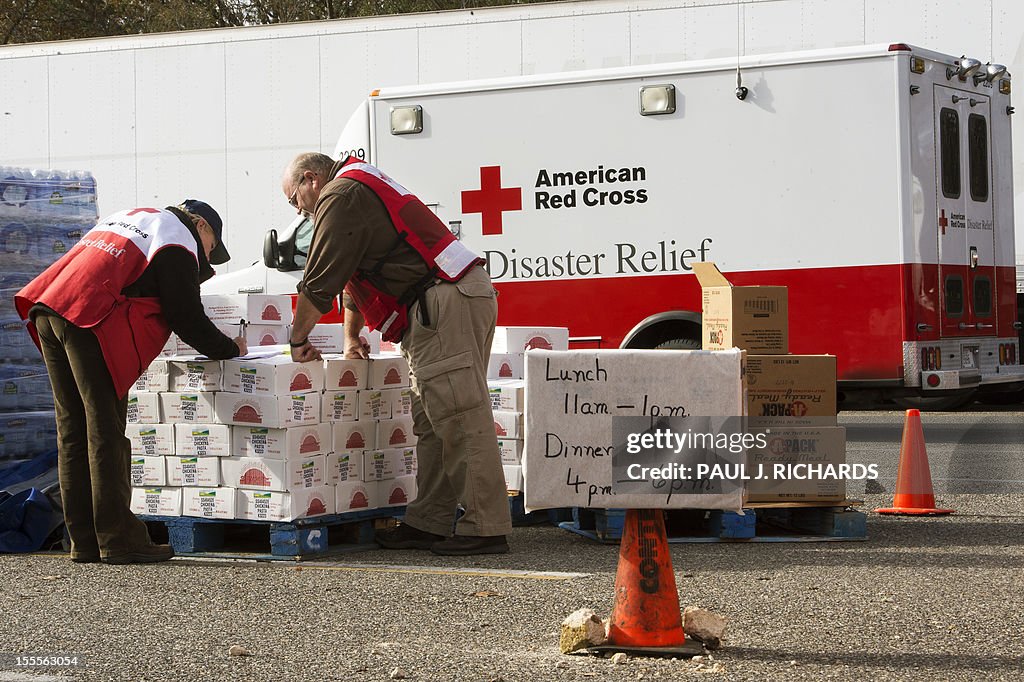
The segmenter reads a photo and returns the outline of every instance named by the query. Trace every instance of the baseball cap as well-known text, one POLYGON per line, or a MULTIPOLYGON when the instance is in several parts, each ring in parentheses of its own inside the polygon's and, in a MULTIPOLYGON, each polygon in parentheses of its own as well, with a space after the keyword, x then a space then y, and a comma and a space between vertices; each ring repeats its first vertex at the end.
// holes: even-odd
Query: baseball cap
POLYGON ((187 199, 181 203, 181 207, 188 212, 202 217, 213 229, 217 242, 209 257, 209 262, 213 265, 223 264, 230 260, 230 256, 223 243, 222 234, 223 223, 218 213, 208 204, 199 200, 187 199))

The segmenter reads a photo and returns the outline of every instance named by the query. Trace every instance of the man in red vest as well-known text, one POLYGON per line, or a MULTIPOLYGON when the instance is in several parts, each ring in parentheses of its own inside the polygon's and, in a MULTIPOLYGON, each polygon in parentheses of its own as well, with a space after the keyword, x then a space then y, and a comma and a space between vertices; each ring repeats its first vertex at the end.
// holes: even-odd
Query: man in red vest
POLYGON ((467 249, 417 197, 373 166, 351 156, 336 163, 324 154, 308 153, 295 158, 283 174, 282 189, 293 208, 316 219, 292 329, 293 358, 304 361, 320 358, 307 338, 313 326, 344 290, 346 357, 368 357, 358 337, 363 324, 380 331, 385 340, 399 341, 413 377, 413 416, 417 445, 417 498, 408 505, 402 526, 377 533, 377 541, 387 549, 426 549, 445 556, 507 552, 511 521, 486 380, 486 371, 497 315, 495 291, 479 257, 467 249), (457 508, 461 505, 465 512, 456 522, 457 508))
POLYGON ((58 436, 58 470, 65 520, 71 541, 71 558, 74 562, 119 564, 160 562, 173 557, 171 546, 153 544, 144 523, 130 511, 130 442, 125 436, 128 390, 164 347, 172 330, 186 343, 213 359, 230 358, 248 352, 243 338, 229 339, 207 318, 200 299, 200 283, 215 274, 210 264, 222 264, 230 258, 222 242, 222 223, 218 214, 206 203, 191 199, 167 209, 139 208, 118 212, 100 221, 67 253, 15 295, 15 306, 43 355, 54 394, 58 436))

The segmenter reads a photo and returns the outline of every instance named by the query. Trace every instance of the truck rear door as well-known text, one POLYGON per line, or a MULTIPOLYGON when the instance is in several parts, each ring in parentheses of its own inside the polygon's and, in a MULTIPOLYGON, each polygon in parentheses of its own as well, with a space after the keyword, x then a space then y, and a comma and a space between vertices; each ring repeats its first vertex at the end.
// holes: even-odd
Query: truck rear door
MULTIPOLYGON (((990 98, 977 93, 936 85, 934 89, 937 144, 936 150, 939 268, 941 294, 941 337, 990 336, 995 335, 995 241, 991 183, 991 166, 990 98)), ((974 347, 963 347, 962 366, 966 369, 977 368, 977 357, 969 357, 974 347)))

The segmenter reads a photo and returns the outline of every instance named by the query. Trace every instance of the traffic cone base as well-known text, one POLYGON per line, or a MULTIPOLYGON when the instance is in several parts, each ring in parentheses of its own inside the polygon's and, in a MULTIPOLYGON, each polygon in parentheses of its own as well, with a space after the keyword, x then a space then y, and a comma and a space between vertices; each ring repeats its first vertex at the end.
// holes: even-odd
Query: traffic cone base
POLYGON ((703 649, 698 643, 688 644, 682 626, 682 617, 662 511, 630 509, 626 512, 615 584, 615 600, 608 627, 608 642, 600 651, 618 651, 640 655, 669 656, 689 656, 703 653, 703 649))
POLYGON ((661 647, 634 647, 609 644, 586 648, 587 653, 598 655, 608 653, 624 653, 636 656, 665 657, 691 657, 705 654, 703 644, 694 640, 688 640, 679 646, 661 647))
POLYGON ((911 515, 945 515, 954 513, 954 510, 936 508, 919 409, 907 410, 901 445, 893 507, 874 510, 878 514, 911 515))

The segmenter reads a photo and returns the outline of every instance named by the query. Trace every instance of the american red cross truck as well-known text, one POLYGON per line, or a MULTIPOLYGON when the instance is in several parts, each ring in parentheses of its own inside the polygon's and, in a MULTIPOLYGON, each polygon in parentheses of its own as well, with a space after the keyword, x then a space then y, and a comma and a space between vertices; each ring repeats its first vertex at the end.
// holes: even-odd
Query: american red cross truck
MULTIPOLYGON (((1010 122, 1011 77, 1006 68, 901 43, 376 90, 351 117, 334 152, 370 160, 428 203, 468 245, 483 256, 499 291, 499 324, 568 325, 576 347, 700 347, 701 294, 691 264, 713 260, 735 285, 785 285, 789 291, 790 352, 835 354, 842 391, 870 390, 894 397, 963 399, 979 392, 1018 390, 1024 381, 1015 288, 1010 122)), ((265 265, 216 278, 218 288, 293 292, 312 229, 301 217, 286 230, 268 235, 265 265)))

